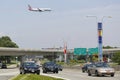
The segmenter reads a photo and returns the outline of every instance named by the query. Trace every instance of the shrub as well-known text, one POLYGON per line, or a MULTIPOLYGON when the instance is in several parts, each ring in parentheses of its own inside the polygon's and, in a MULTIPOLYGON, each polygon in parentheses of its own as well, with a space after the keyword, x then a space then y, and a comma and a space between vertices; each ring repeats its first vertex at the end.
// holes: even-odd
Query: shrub
POLYGON ((113 56, 112 61, 118 63, 119 66, 120 64, 120 51, 118 52, 116 52, 113 56))

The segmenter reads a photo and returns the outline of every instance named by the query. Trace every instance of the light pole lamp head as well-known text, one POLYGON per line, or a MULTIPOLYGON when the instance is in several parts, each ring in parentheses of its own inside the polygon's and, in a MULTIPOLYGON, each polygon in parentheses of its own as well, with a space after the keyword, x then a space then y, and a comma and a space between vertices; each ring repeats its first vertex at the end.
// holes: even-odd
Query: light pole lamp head
POLYGON ((103 16, 101 20, 102 23, 104 19, 105 18, 113 18, 110 16, 103 16))

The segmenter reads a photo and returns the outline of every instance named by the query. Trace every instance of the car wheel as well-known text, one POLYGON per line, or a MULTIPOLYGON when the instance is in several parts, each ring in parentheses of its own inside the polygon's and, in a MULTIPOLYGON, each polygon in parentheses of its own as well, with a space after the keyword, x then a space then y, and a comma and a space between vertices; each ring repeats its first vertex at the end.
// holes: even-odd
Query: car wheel
POLYGON ((88 72, 88 76, 91 76, 91 74, 89 70, 88 72))
POLYGON ((83 73, 86 71, 82 70, 83 73))
POLYGON ((99 76, 98 71, 96 71, 95 74, 97 76, 99 76))
POLYGON ((41 74, 39 73, 41 72, 37 72, 37 75, 41 74))
POLYGON ((53 71, 54 74, 56 71, 53 71))
POLYGON ((22 72, 19 73, 22 74, 22 72))
POLYGON ((43 69, 43 73, 46 73, 45 69, 44 71, 43 69))
POLYGON ((58 71, 55 72, 58 73, 58 71))
POLYGON ((111 74, 111 77, 114 77, 114 74, 111 74))

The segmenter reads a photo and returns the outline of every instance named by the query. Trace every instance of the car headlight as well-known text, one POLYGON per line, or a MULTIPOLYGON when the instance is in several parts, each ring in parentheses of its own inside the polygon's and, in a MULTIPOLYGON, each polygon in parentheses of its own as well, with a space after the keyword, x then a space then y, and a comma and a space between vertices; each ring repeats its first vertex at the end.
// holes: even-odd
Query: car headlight
POLYGON ((113 69, 111 69, 111 72, 115 72, 115 70, 113 69))
POLYGON ((26 70, 27 70, 27 68, 23 68, 26 70))

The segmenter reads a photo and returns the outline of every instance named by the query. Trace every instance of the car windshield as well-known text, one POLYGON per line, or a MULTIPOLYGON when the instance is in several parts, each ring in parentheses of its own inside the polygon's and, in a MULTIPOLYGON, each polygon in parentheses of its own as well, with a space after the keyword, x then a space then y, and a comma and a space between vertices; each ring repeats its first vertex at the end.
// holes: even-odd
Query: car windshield
POLYGON ((55 63, 53 62, 47 62, 46 65, 55 65, 55 63))
POLYGON ((98 63, 97 62, 96 67, 108 67, 110 66, 106 63, 98 63))
POLYGON ((36 66, 36 64, 31 62, 27 62, 23 64, 26 66, 36 66))

